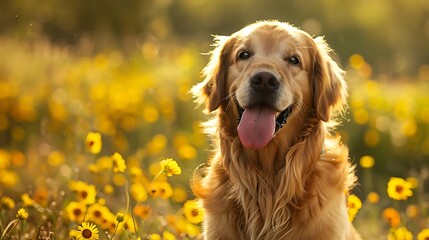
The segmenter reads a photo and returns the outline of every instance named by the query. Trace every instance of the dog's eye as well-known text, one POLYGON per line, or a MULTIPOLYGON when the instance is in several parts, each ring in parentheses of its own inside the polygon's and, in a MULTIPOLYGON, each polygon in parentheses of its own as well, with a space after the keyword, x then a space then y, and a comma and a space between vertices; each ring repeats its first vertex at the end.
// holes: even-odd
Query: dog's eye
POLYGON ((243 51, 239 52, 237 56, 239 60, 245 60, 251 57, 251 53, 247 51, 243 51))
POLYGON ((287 57, 287 62, 288 62, 293 65, 298 65, 300 63, 300 59, 296 56, 292 56, 288 58, 287 57))

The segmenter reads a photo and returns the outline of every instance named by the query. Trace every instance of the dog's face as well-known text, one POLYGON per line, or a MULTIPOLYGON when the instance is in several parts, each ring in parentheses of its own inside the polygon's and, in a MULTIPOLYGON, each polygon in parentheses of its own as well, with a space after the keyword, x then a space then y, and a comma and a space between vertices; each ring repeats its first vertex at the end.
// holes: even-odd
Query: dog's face
POLYGON ((300 45, 294 37, 302 37, 300 36, 293 36, 294 32, 272 26, 253 29, 247 35, 238 37, 230 57, 230 63, 228 71, 228 76, 229 94, 234 93, 239 106, 245 109, 263 106, 280 113, 295 102, 303 102, 303 96, 310 96, 309 73, 308 65, 309 54, 308 47, 300 45))
POLYGON ((342 108, 346 92, 342 71, 328 55, 327 47, 322 39, 313 39, 306 33, 285 23, 273 22, 261 22, 246 27, 230 36, 217 38, 217 46, 213 52, 212 57, 204 72, 206 79, 194 88, 194 94, 207 101, 207 110, 213 111, 221 106, 221 111, 228 111, 232 114, 236 114, 238 119, 237 126, 237 133, 244 147, 257 149, 264 148, 281 128, 288 118, 302 114, 307 111, 315 111, 320 120, 329 121, 331 111, 335 108, 342 108))

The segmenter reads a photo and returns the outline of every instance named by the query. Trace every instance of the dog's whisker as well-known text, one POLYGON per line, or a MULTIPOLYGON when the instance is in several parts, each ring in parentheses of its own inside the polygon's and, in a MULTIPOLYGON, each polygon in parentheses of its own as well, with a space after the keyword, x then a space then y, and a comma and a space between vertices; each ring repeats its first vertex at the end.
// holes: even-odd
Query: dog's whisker
POLYGON ((230 99, 231 97, 231 95, 232 97, 234 93, 230 93, 232 94, 228 94, 228 95, 221 99, 220 100, 219 102, 221 103, 222 102, 230 99))
POLYGON ((232 93, 230 94, 225 98, 229 100, 226 107, 226 109, 227 111, 229 107, 235 103, 236 99, 236 97, 234 93, 232 93))

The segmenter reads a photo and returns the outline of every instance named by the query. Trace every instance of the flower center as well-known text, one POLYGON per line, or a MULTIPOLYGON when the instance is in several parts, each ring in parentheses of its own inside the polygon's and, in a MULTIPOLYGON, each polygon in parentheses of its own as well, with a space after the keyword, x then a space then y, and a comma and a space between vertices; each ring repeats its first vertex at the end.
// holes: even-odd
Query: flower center
POLYGON ((94 215, 96 218, 100 218, 102 215, 100 211, 94 211, 94 215))
POLYGON ((191 213, 193 217, 197 217, 199 214, 199 210, 197 209, 192 209, 191 213))
POLYGON ((397 193, 401 194, 403 192, 404 188, 403 186, 399 185, 397 185, 395 189, 397 193))
POLYGON ((88 195, 88 192, 84 191, 80 192, 80 195, 82 199, 86 199, 88 195))
POLYGON ((80 216, 82 212, 81 211, 80 209, 75 209, 74 208, 73 213, 75 216, 80 216))
POLYGON ((82 232, 82 236, 87 239, 91 238, 92 234, 92 231, 88 229, 84 229, 82 232))

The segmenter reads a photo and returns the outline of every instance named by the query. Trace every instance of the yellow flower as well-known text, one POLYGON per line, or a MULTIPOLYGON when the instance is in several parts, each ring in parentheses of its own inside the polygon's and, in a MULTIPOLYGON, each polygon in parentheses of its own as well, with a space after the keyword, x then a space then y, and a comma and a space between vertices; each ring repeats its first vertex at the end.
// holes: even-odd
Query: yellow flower
POLYGON ((112 185, 108 184, 107 184, 103 187, 103 191, 104 193, 109 195, 114 193, 114 187, 112 185))
POLYGON ((163 234, 163 239, 168 240, 175 240, 176 238, 173 234, 167 231, 164 231, 163 234))
POLYGON ((98 198, 97 200, 97 204, 104 205, 106 204, 106 199, 104 198, 98 198))
POLYGON ((420 207, 416 205, 409 205, 408 207, 407 205, 406 211, 406 215, 410 218, 417 218, 419 216, 420 212, 420 207))
POLYGON ((65 211, 68 217, 71 221, 78 222, 82 222, 84 219, 85 214, 86 210, 86 206, 84 203, 80 202, 76 202, 72 201, 66 206, 65 211))
POLYGON ((352 222, 356 215, 358 211, 362 206, 362 203, 360 199, 355 195, 349 195, 347 201, 348 213, 349 217, 349 221, 352 222))
POLYGON ((375 204, 377 204, 378 203, 380 199, 379 195, 375 192, 370 192, 367 197, 367 199, 370 203, 375 204))
POLYGON ((130 190, 131 196, 138 202, 142 202, 146 201, 148 196, 147 197, 147 192, 142 183, 136 182, 131 185, 130 190))
POLYGON ((0 209, 4 207, 8 209, 11 209, 15 207, 15 203, 14 200, 9 197, 8 197, 5 196, 0 199, 0 209))
POLYGON ((144 120, 150 123, 156 123, 159 117, 159 113, 157 109, 155 107, 151 106, 145 106, 143 110, 143 116, 144 120))
POLYGON ((419 183, 417 178, 413 177, 409 177, 405 179, 407 180, 406 181, 410 183, 411 184, 411 188, 414 189, 418 187, 419 183))
POLYGON ((120 154, 117 152, 115 152, 111 157, 111 158, 113 165, 113 171, 114 173, 123 172, 125 171, 126 167, 125 161, 121 154, 120 154))
POLYGON ((110 210, 106 212, 104 212, 104 213, 102 221, 99 225, 103 230, 106 230, 110 232, 110 233, 114 233, 113 232, 116 226, 116 217, 110 210))
POLYGON ((47 189, 44 187, 39 187, 34 193, 33 198, 36 203, 42 206, 46 207, 48 205, 49 193, 48 189, 47 189))
POLYGON ((10 155, 11 161, 12 164, 18 167, 23 167, 26 162, 26 155, 23 153, 19 151, 12 151, 10 155))
POLYGON ((21 220, 26 220, 28 218, 28 214, 26 210, 24 208, 20 208, 17 213, 16 217, 21 220))
POLYGON ((361 167, 366 168, 372 168, 374 165, 375 161, 373 157, 368 155, 364 155, 366 156, 361 157, 360 162, 361 167))
POLYGON ((184 202, 188 197, 188 195, 185 188, 181 186, 178 186, 173 189, 173 193, 172 197, 173 201, 178 202, 184 202))
POLYGON ((405 227, 400 227, 396 229, 391 229, 389 233, 388 234, 388 240, 412 240, 413 238, 413 236, 411 232, 405 227))
POLYGON ((169 223, 169 226, 173 227, 176 231, 178 235, 185 235, 185 234, 190 237, 192 238, 190 239, 197 238, 201 233, 201 227, 198 225, 193 224, 189 222, 186 218, 182 217, 175 219, 169 223))
POLYGON ((363 57, 359 54, 354 54, 349 57, 349 62, 352 67, 356 69, 358 69, 362 67, 364 65, 365 61, 363 57))
POLYGON ((151 211, 151 209, 149 205, 137 205, 133 210, 134 215, 135 215, 143 219, 147 219, 150 215, 151 211))
POLYGON ((24 193, 21 197, 21 199, 23 203, 24 206, 30 206, 34 204, 34 200, 32 199, 31 198, 28 193, 24 193))
POLYGON ((125 215, 121 213, 118 213, 115 218, 116 222, 116 232, 119 233, 124 230, 126 230, 129 232, 133 233, 136 231, 135 227, 135 223, 133 217, 129 215, 125 215))
POLYGON ((1 149, 0 150, 0 169, 4 169, 8 168, 8 167, 10 164, 10 159, 11 157, 9 152, 5 150, 1 149))
POLYGON ((65 154, 63 152, 59 151, 54 151, 50 153, 48 157, 48 163, 52 166, 58 166, 65 162, 65 154))
POLYGON ((69 232, 69 238, 73 239, 77 239, 78 231, 75 229, 71 229, 69 232))
MULTIPOLYGON (((153 176, 160 177, 160 173, 162 173, 162 171, 161 167, 159 163, 153 163, 151 164, 150 164, 148 169, 151 175, 153 176)), ((165 178, 167 177, 164 174, 165 178)))
POLYGON ((89 151, 94 154, 98 154, 101 150, 102 146, 102 141, 101 134, 97 132, 89 132, 86 137, 86 146, 89 151))
POLYGON ((192 145, 188 144, 184 144, 180 146, 177 149, 179 156, 184 159, 190 160, 194 159, 197 155, 197 151, 192 145))
POLYGON ((417 240, 425 240, 429 239, 429 228, 425 229, 424 229, 418 233, 417 238, 417 240))
POLYGON ((11 171, 4 169, 3 171, 0 167, 0 185, 2 185, 8 187, 14 187, 19 181, 19 176, 15 171, 11 171))
POLYGON ((189 223, 186 226, 186 230, 187 236, 188 234, 191 238, 195 238, 198 237, 201 233, 201 228, 200 226, 189 223))
POLYGON ((77 240, 98 240, 99 238, 99 231, 97 227, 92 223, 87 222, 83 222, 78 228, 77 232, 75 232, 77 240))
POLYGON ((127 184, 127 179, 124 174, 120 173, 115 173, 113 176, 112 182, 117 186, 121 187, 125 186, 126 182, 127 184))
POLYGON ((194 224, 197 224, 202 222, 204 217, 204 209, 202 208, 197 200, 190 200, 186 202, 185 203, 183 209, 185 217, 186 217, 188 221, 194 224))
POLYGON ((132 177, 135 178, 144 178, 142 168, 141 170, 140 166, 131 166, 129 169, 129 171, 132 177))
POLYGON ((160 197, 164 199, 166 199, 170 198, 173 193, 172 187, 171 186, 168 182, 162 181, 151 182, 148 189, 149 193, 153 198, 160 197))
POLYGON ((159 234, 153 233, 154 234, 150 234, 148 238, 150 240, 161 240, 161 236, 159 234))
POLYGON ((89 164, 88 167, 89 172, 94 174, 99 172, 99 170, 96 164, 89 164))
POLYGON ((391 177, 388 183, 387 192, 389 197, 395 200, 406 200, 414 194, 411 190, 411 184, 403 179, 401 178, 391 177))
POLYGON ((88 212, 85 219, 90 221, 100 226, 101 226, 110 212, 109 208, 103 205, 96 203, 95 203, 88 208, 88 212))
POLYGON ((149 155, 155 155, 159 153, 163 150, 164 150, 168 142, 168 137, 162 134, 156 134, 147 145, 146 148, 149 155))
MULTIPOLYGON (((177 225, 178 219, 179 218, 175 215, 169 214, 166 217, 165 215, 165 219, 166 221, 168 226, 173 227, 176 225, 177 225)), ((179 234, 181 232, 176 228, 176 230, 179 234)))
POLYGON ((84 182, 80 181, 72 181, 69 186, 70 190, 75 191, 79 200, 79 201, 83 202, 89 205, 94 203, 95 202, 97 193, 95 185, 88 184, 84 182))
POLYGON ((134 218, 128 215, 125 217, 125 221, 123 226, 125 230, 127 230, 132 233, 136 233, 135 224, 133 219, 134 218))
POLYGON ((386 208, 383 212, 383 214, 382 214, 385 221, 392 227, 397 227, 400 225, 401 221, 400 215, 398 211, 393 208, 386 208))
POLYGON ((177 175, 181 174, 181 169, 178 165, 176 161, 170 158, 168 158, 166 159, 161 161, 160 164, 162 171, 168 176, 177 175))
POLYGON ((104 170, 111 169, 113 165, 110 157, 108 156, 103 156, 99 158, 98 158, 96 162, 96 166, 98 171, 102 171, 104 170))

